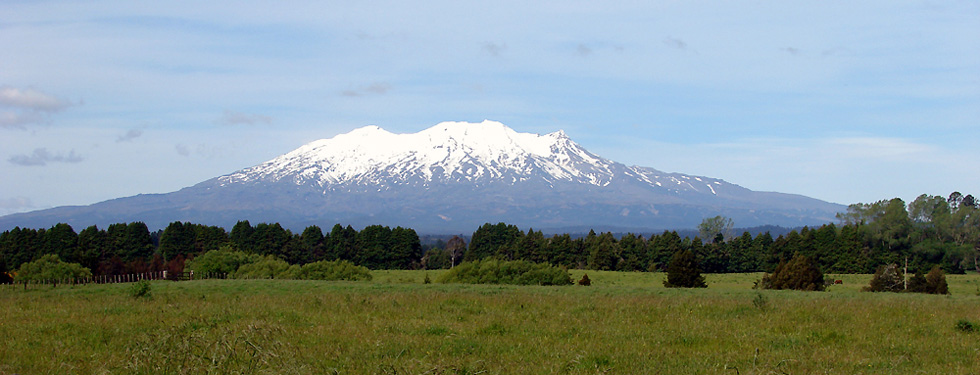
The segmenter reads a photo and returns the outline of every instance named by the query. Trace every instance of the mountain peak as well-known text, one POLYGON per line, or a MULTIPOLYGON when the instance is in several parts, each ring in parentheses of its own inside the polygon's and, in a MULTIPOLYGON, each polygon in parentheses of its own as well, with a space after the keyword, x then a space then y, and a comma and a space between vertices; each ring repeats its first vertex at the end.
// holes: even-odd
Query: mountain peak
POLYGON ((570 140, 560 131, 544 135, 518 132, 500 122, 485 120, 479 123, 461 122, 443 122, 417 133, 394 134, 375 126, 368 126, 328 139, 318 140, 263 164, 222 177, 223 182, 229 183, 260 180, 273 181, 288 179, 299 185, 313 184, 329 190, 342 185, 374 186, 382 182, 387 186, 417 183, 460 181, 522 181, 534 177, 549 181, 582 178, 593 184, 609 181, 612 177, 609 167, 613 163, 592 155, 570 140))

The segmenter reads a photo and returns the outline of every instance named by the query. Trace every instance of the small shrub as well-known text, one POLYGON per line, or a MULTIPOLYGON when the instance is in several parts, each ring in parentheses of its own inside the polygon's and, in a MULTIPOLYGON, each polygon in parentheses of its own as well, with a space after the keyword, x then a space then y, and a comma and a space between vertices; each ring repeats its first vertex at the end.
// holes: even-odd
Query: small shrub
POLYGON ((427 272, 423 281, 424 284, 431 284, 432 281, 431 280, 427 272))
POLYGON ((955 326, 957 330, 968 333, 975 332, 979 330, 978 325, 968 320, 962 319, 957 322, 955 326))
POLYGON ((441 276, 438 281, 444 283, 491 284, 540 285, 572 285, 572 279, 566 270, 546 263, 534 263, 522 260, 514 261, 502 261, 495 259, 485 259, 477 261, 462 263, 441 276))
POLYGON ((589 286, 591 285, 591 281, 587 274, 584 274, 582 278, 578 281, 578 285, 585 286, 589 286))
POLYGON ((132 297, 137 299, 142 298, 151 298, 151 284, 146 280, 140 280, 132 284, 129 289, 129 295, 132 297))
POLYGON ((761 293, 757 293, 755 297, 752 302, 754 307, 758 309, 763 311, 767 310, 769 306, 769 302, 768 298, 761 293))

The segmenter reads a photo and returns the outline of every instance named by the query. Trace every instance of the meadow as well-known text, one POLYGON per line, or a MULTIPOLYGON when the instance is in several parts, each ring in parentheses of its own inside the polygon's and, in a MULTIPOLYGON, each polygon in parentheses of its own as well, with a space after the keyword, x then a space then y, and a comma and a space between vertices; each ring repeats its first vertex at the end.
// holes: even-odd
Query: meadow
MULTIPOLYGON (((423 284, 426 274, 435 281, 440 271, 373 271, 373 281, 341 282, 287 280, 206 280, 179 282, 154 281, 148 298, 132 298, 132 284, 116 284, 46 287, 0 286, 0 374, 205 374, 331 374, 897 374, 977 374, 980 370, 980 332, 968 332, 956 326, 964 321, 980 324, 980 274, 948 275, 951 296, 859 292, 871 275, 827 275, 844 281, 825 292, 761 291, 750 289, 761 274, 707 274, 708 289, 681 290, 663 288, 661 273, 587 272, 594 285, 553 287, 439 284, 423 284)), ((572 271, 574 281, 586 271, 572 271)))

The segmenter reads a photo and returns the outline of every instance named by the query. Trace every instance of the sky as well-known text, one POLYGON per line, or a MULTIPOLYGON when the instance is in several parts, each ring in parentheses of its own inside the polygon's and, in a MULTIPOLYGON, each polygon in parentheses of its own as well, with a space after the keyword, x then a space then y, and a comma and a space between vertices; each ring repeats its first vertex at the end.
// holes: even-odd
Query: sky
POLYGON ((612 1, 269 2, 265 1, 4 1, 0 3, 0 215, 66 205, 83 205, 143 193, 166 193, 264 162, 312 141, 373 124, 395 133, 415 133, 444 121, 499 121, 518 131, 543 134, 561 129, 590 152, 622 163, 727 180, 753 190, 800 194, 840 204, 865 203, 898 197, 910 201, 919 195, 980 194, 980 1, 612 1))

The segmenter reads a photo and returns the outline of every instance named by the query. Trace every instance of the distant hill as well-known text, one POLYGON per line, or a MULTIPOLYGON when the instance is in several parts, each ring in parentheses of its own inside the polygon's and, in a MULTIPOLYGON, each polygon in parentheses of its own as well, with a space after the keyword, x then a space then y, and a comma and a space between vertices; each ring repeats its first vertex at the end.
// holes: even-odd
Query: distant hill
POLYGON ((0 217, 0 228, 47 227, 63 221, 78 229, 95 224, 103 227, 116 222, 144 221, 151 229, 162 228, 174 220, 231 227, 239 220, 278 222, 296 231, 312 224, 327 226, 340 223, 361 227, 374 224, 410 227, 424 234, 470 233, 485 222, 506 222, 523 228, 575 232, 574 228, 638 232, 695 227, 704 217, 729 216, 740 227, 772 225, 786 227, 818 225, 833 221, 846 207, 799 195, 753 191, 719 179, 664 172, 649 167, 629 166, 591 154, 560 131, 544 135, 520 133, 496 121, 477 123, 446 122, 414 134, 393 134, 373 125, 331 138, 315 141, 270 161, 166 194, 139 195, 83 206, 61 207, 0 217))

